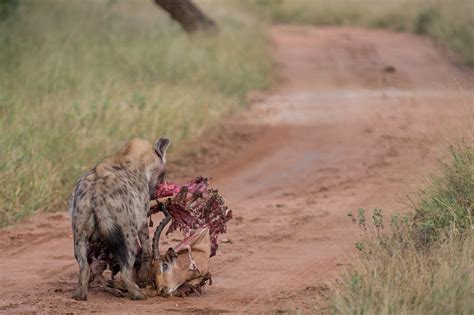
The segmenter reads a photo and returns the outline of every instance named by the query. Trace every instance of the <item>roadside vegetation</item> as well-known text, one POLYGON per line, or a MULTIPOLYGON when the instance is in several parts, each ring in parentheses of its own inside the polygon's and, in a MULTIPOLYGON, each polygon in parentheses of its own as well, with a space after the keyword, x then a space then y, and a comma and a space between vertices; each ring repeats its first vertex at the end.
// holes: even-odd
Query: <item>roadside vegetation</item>
POLYGON ((355 25, 372 28, 380 28, 417 33, 423 35, 427 35, 445 44, 460 55, 468 65, 474 66, 474 0, 402 0, 384 1, 362 0, 339 0, 335 1, 315 0, 243 0, 246 8, 275 23, 305 24, 314 25, 355 25))
POLYGON ((176 146, 184 140, 195 136, 222 116, 244 105, 248 90, 262 89, 267 85, 271 66, 266 40, 261 25, 248 14, 216 4, 206 6, 205 11, 217 20, 220 30, 218 34, 208 35, 203 34, 187 35, 157 7, 148 1, 70 1, 48 0, 37 1, 5 0, 0 5, 0 183, 0 228, 38 210, 64 209, 68 193, 79 176, 128 138, 136 136, 151 139, 167 134, 176 146))
POLYGON ((333 288, 333 296, 331 302, 332 312, 336 314, 474 314, 474 301, 472 297, 474 293, 474 229, 473 221, 474 193, 474 149, 468 144, 464 143, 451 148, 451 158, 449 162, 441 164, 441 173, 430 177, 430 185, 424 190, 420 191, 419 201, 414 207, 412 212, 401 214, 393 213, 390 220, 386 220, 382 211, 376 208, 372 213, 367 213, 362 209, 350 214, 353 223, 358 224, 365 234, 365 239, 355 244, 360 253, 360 259, 355 260, 354 265, 343 275, 341 283, 333 288))

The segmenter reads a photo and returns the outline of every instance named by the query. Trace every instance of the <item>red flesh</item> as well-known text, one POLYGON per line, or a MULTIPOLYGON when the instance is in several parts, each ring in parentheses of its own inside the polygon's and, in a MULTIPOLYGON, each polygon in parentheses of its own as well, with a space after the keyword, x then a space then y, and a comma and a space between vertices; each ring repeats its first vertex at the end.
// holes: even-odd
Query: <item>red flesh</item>
POLYGON ((196 177, 195 179, 181 186, 173 183, 167 182, 157 185, 155 197, 160 198, 171 196, 176 196, 171 200, 167 201, 165 205, 172 217, 171 223, 166 233, 166 235, 178 229, 187 237, 191 235, 197 230, 204 227, 209 227, 211 242, 211 256, 214 256, 218 247, 217 242, 218 235, 226 232, 226 224, 232 217, 232 211, 225 206, 223 198, 219 195, 217 190, 208 188, 208 178, 196 177))

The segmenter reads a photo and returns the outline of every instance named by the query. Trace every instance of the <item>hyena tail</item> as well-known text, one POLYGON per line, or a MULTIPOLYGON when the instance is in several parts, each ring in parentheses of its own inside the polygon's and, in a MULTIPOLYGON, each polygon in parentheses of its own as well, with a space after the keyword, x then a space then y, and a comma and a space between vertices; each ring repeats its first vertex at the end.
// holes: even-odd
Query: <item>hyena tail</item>
POLYGON ((129 255, 124 234, 120 225, 116 222, 115 218, 107 209, 101 208, 97 208, 95 212, 96 220, 99 230, 104 242, 113 255, 115 259, 119 261, 121 267, 124 266, 128 266, 129 262, 129 255))

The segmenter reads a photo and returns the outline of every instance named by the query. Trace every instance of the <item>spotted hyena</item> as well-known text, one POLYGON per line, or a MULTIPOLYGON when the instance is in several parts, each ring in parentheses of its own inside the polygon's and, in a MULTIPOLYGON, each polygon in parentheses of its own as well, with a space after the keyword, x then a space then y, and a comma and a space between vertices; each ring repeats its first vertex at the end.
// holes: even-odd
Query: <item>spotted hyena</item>
POLYGON ((149 141, 138 139, 129 140, 119 151, 107 158, 79 179, 70 198, 69 205, 69 210, 71 214, 75 256, 80 268, 79 286, 73 297, 78 300, 86 300, 90 273, 90 265, 88 261, 88 249, 95 244, 100 243, 105 244, 119 264, 121 272, 121 277, 131 299, 145 299, 145 295, 140 291, 133 278, 133 268, 137 251, 137 238, 142 248, 141 263, 137 281, 140 286, 148 283, 150 265, 152 257, 147 224, 147 213, 149 209, 149 201, 153 198, 157 182, 164 176, 166 160, 165 155, 170 142, 168 138, 159 138, 153 146, 149 141))

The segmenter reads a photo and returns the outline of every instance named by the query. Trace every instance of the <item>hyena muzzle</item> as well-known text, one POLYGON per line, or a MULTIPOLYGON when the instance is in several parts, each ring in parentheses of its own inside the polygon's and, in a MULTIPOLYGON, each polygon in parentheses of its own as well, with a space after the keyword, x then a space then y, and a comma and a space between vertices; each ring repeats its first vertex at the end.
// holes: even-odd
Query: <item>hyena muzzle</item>
POLYGON ((90 273, 90 261, 88 261, 88 249, 95 244, 101 242, 106 245, 120 265, 121 277, 131 299, 145 299, 145 295, 140 290, 133 277, 133 268, 137 251, 137 238, 142 249, 141 256, 141 263, 137 281, 140 286, 144 286, 149 280, 150 267, 152 257, 147 222, 147 217, 150 199, 153 199, 157 182, 164 177, 166 160, 165 155, 170 142, 168 138, 159 138, 154 145, 145 140, 139 139, 129 140, 119 151, 107 158, 79 179, 69 201, 69 210, 71 214, 75 256, 80 268, 79 286, 73 297, 78 300, 86 300, 90 273))

